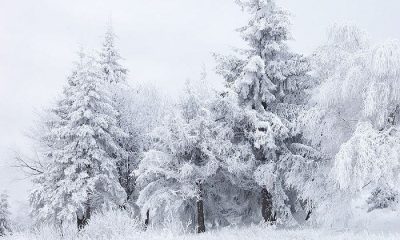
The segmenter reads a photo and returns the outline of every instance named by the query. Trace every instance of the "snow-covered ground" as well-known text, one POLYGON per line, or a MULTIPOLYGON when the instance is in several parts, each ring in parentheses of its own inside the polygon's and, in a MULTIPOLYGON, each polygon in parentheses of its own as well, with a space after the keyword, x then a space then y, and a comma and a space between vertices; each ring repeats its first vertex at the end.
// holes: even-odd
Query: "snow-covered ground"
POLYGON ((62 235, 59 229, 45 226, 33 231, 24 230, 3 238, 0 237, 0 240, 55 240, 59 239, 70 240, 176 240, 280 240, 384 240, 396 240, 400 239, 400 216, 398 212, 387 209, 371 211, 370 213, 354 213, 354 220, 349 221, 347 230, 341 229, 304 227, 293 229, 281 229, 263 225, 256 225, 244 227, 229 227, 211 231, 201 234, 189 233, 177 225, 172 223, 161 230, 149 228, 146 232, 135 217, 130 217, 125 211, 117 211, 94 215, 88 225, 78 235, 75 228, 64 229, 62 235))
POLYGON ((165 230, 163 231, 154 231, 150 230, 145 232, 141 231, 135 231, 128 234, 120 234, 116 233, 112 236, 108 235, 100 236, 96 234, 91 236, 87 233, 81 234, 81 236, 66 236, 63 238, 50 229, 44 230, 36 234, 17 234, 4 238, 4 240, 46 240, 61 239, 76 240, 80 239, 85 240, 98 240, 102 239, 107 240, 175 240, 222 240, 226 239, 233 240, 296 240, 382 240, 396 240, 400 239, 400 233, 371 233, 367 232, 322 230, 305 229, 299 230, 285 230, 273 229, 262 226, 251 226, 253 227, 237 228, 228 228, 205 233, 203 234, 175 234, 174 232, 165 230))

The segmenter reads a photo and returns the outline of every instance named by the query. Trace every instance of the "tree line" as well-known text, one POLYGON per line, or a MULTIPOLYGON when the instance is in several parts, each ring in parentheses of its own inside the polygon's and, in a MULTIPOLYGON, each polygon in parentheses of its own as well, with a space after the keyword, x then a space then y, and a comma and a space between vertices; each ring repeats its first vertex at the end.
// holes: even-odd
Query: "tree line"
POLYGON ((161 226, 167 221, 179 222, 199 232, 205 232, 207 228, 214 228, 236 224, 266 223, 290 226, 311 222, 316 224, 344 222, 354 206, 353 200, 361 198, 369 211, 395 206, 398 201, 398 192, 400 144, 399 120, 400 112, 400 43, 394 40, 372 47, 362 31, 352 26, 333 26, 326 43, 308 57, 289 50, 288 42, 292 37, 290 31, 290 14, 271 0, 237 1, 241 7, 249 13, 249 22, 238 31, 248 46, 244 49, 238 49, 229 55, 214 54, 217 64, 216 71, 225 81, 223 89, 212 89, 204 72, 197 81, 188 81, 178 102, 172 103, 156 90, 146 87, 131 87, 127 82, 128 71, 121 63, 122 59, 115 45, 115 36, 111 26, 107 30, 101 49, 94 55, 81 50, 57 103, 43 113, 35 130, 34 138, 39 150, 39 158, 34 161, 19 160, 20 165, 31 170, 35 187, 30 195, 33 216, 38 221, 59 225, 76 222, 78 229, 84 228, 93 213, 115 209, 124 209, 132 212, 147 225, 161 226))

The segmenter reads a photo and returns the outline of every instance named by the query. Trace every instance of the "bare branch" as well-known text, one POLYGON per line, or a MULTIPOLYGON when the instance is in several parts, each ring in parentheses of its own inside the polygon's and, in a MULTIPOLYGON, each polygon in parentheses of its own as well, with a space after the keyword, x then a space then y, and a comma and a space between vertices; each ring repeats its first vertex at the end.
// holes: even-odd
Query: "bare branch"
POLYGON ((35 176, 40 175, 44 173, 44 167, 40 160, 39 162, 39 157, 36 151, 36 156, 37 160, 33 160, 28 158, 29 157, 23 157, 18 153, 15 154, 15 158, 16 164, 11 166, 21 169, 26 175, 31 176, 35 176))

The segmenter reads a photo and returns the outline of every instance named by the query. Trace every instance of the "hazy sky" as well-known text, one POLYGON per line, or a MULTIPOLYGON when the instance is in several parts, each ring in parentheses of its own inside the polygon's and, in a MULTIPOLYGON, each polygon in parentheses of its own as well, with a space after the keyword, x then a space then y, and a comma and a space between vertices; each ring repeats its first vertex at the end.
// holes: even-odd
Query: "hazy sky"
MULTIPOLYGON (((17 199, 25 201, 29 182, 20 180, 22 176, 16 170, 9 167, 14 149, 25 150, 28 142, 24 137, 24 131, 28 130, 35 118, 35 110, 48 105, 61 90, 67 76, 76 57, 76 51, 80 45, 90 49, 99 48, 107 20, 111 15, 115 31, 119 37, 118 46, 129 70, 130 81, 149 82, 173 94, 177 94, 186 78, 197 79, 204 63, 210 73, 214 69, 210 52, 227 52, 233 46, 240 46, 242 42, 234 30, 244 24, 246 17, 234 3, 234 0, 115 0, 111 1, 93 0, 34 0, 0 0, 0 190, 8 189, 15 209, 17 199)), ((349 22, 354 23, 369 32, 371 39, 375 42, 390 38, 400 38, 400 0, 277 0, 280 4, 293 13, 293 35, 295 39, 291 45, 296 51, 307 54, 324 41, 327 28, 334 23, 349 22)), ((211 74, 211 81, 220 82, 219 78, 211 74)))

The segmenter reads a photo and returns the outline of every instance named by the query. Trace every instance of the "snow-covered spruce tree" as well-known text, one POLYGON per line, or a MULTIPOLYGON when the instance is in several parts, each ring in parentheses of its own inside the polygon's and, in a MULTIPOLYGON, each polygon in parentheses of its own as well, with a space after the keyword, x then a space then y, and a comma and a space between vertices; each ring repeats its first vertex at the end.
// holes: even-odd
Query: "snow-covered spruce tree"
POLYGON ((325 177, 320 179, 327 189, 324 193, 314 190, 318 211, 323 212, 321 221, 330 223, 333 221, 346 223, 355 208, 367 211, 396 205, 398 192, 400 147, 399 142, 399 108, 400 104, 398 92, 400 88, 399 82, 400 43, 396 41, 389 41, 374 47, 370 47, 362 31, 353 26, 336 26, 332 29, 328 44, 318 49, 315 55, 315 62, 317 66, 315 73, 321 82, 314 91, 311 103, 314 107, 305 114, 305 136, 312 140, 313 144, 318 147, 333 160, 323 168, 325 177), (355 205, 361 202, 365 204, 363 206, 355 205), (323 65, 330 66, 324 69, 323 65))
POLYGON ((118 142, 127 154, 118 163, 119 180, 127 195, 127 201, 124 207, 136 207, 135 203, 137 199, 136 182, 136 178, 134 171, 143 157, 143 153, 148 149, 149 145, 148 133, 158 124, 161 118, 168 109, 168 105, 156 88, 148 85, 137 84, 132 87, 127 83, 127 69, 121 64, 122 58, 116 46, 116 36, 111 24, 109 22, 102 47, 98 55, 98 61, 101 68, 101 72, 102 78, 109 86, 112 96, 113 105, 118 112, 118 126, 126 133, 123 138, 118 139, 118 142))
POLYGON ((118 176, 116 164, 124 153, 116 141, 124 134, 117 126, 117 113, 113 107, 108 90, 100 76, 99 68, 94 59, 81 53, 79 62, 69 79, 61 98, 52 110, 54 118, 50 123, 49 130, 41 139, 44 145, 48 146, 42 154, 49 164, 44 167, 44 173, 34 179, 35 187, 29 198, 33 207, 33 216, 40 221, 46 221, 52 224, 60 224, 77 220, 78 228, 82 228, 90 217, 91 212, 118 207, 123 204, 126 196, 118 181, 118 176))
POLYGON ((127 69, 120 63, 122 59, 115 43, 116 36, 111 23, 108 23, 102 46, 98 54, 98 61, 100 68, 101 77, 106 85, 108 86, 112 95, 111 98, 113 106, 118 113, 117 122, 117 126, 121 128, 126 134, 121 138, 117 139, 117 142, 126 153, 117 163, 119 176, 119 181, 121 185, 125 190, 127 197, 125 207, 129 207, 126 204, 132 205, 133 201, 131 198, 133 197, 135 188, 135 180, 133 174, 133 170, 137 165, 140 146, 138 144, 130 128, 130 123, 126 116, 128 111, 131 106, 131 97, 132 91, 127 82, 127 69))
POLYGON ((259 209, 259 186, 254 180, 255 159, 253 149, 250 142, 244 140, 244 136, 248 135, 248 129, 254 126, 256 118, 248 112, 243 110, 239 105, 238 95, 228 87, 215 96, 210 103, 209 108, 214 117, 214 127, 215 137, 219 141, 213 146, 213 150, 218 157, 219 167, 217 175, 209 181, 208 194, 206 204, 213 216, 207 215, 207 219, 211 221, 212 226, 216 227, 230 225, 258 223, 261 218, 261 212, 259 209))
MULTIPOLYGON (((289 14, 277 6, 273 0, 250 0, 237 2, 250 13, 251 17, 247 25, 239 30, 243 38, 249 45, 248 49, 241 50, 239 56, 231 57, 218 56, 220 63, 217 70, 224 76, 228 87, 232 87, 238 93, 240 105, 247 116, 241 129, 236 130, 243 133, 241 137, 237 137, 236 142, 240 141, 247 142, 252 146, 253 158, 249 158, 252 163, 253 168, 250 176, 257 185, 261 196, 261 212, 264 220, 270 222, 278 218, 282 221, 294 223, 293 218, 293 213, 301 209, 300 199, 293 187, 300 184, 301 176, 306 176, 302 169, 310 169, 305 166, 320 158, 314 149, 303 144, 301 135, 295 124, 297 116, 307 99, 306 89, 313 85, 313 81, 307 74, 310 65, 304 57, 290 52, 286 42, 291 38, 289 30, 290 25, 289 14)), ((254 187, 248 187, 254 191, 254 187)))
POLYGON ((8 195, 5 193, 1 193, 0 196, 0 237, 6 235, 6 234, 11 232, 9 205, 8 200, 8 195))
POLYGON ((220 167, 219 158, 219 153, 214 151, 215 147, 224 145, 220 142, 214 127, 215 120, 208 107, 208 97, 203 97, 202 93, 188 84, 184 96, 181 100, 177 110, 169 115, 161 126, 157 127, 151 135, 154 142, 152 148, 146 152, 137 172, 138 177, 137 181, 141 188, 138 203, 144 213, 150 210, 151 223, 156 225, 171 221, 192 225, 196 223, 196 232, 204 232, 207 212, 214 209, 204 209, 206 200, 210 194, 208 190, 212 181, 220 167))
POLYGON ((116 36, 113 29, 113 28, 110 22, 107 27, 107 28, 101 50, 99 52, 99 59, 98 59, 101 70, 102 76, 106 82, 111 83, 126 83, 127 69, 119 62, 123 59, 120 55, 118 50, 115 45, 115 40, 116 36))

